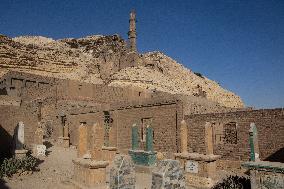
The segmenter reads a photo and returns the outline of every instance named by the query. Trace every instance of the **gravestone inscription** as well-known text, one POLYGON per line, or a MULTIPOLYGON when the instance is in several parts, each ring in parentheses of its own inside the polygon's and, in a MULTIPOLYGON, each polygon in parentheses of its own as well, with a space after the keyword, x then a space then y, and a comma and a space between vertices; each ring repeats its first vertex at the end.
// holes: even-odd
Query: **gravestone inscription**
POLYGON ((198 162, 194 161, 187 161, 186 164, 186 168, 185 166, 186 172, 191 173, 198 173, 198 162))

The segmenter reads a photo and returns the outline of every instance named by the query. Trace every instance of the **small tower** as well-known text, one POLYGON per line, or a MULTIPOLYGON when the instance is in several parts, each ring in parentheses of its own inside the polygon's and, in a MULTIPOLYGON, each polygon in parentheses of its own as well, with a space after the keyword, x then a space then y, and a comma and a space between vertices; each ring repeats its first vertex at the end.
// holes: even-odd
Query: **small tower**
POLYGON ((137 52, 136 41, 136 14, 134 10, 133 9, 130 13, 129 26, 129 30, 128 34, 129 44, 130 52, 137 52))

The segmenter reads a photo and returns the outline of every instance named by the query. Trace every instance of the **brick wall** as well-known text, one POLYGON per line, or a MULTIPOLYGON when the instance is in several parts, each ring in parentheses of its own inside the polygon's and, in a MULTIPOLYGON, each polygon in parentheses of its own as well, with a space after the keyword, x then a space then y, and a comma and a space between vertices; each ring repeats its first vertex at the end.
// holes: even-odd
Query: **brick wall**
MULTIPOLYGON (((150 105, 146 106, 132 107, 126 107, 118 109, 113 109, 109 112, 111 120, 110 129, 109 146, 114 146, 118 148, 122 153, 127 153, 131 146, 131 128, 133 123, 137 123, 141 127, 143 117, 144 118, 152 118, 152 125, 154 129, 154 148, 156 151, 160 151, 172 154, 180 150, 180 142, 176 139, 179 138, 179 133, 175 131, 179 130, 180 125, 178 124, 182 119, 183 114, 182 110, 182 106, 178 103, 167 103, 169 104, 150 105)), ((99 111, 95 112, 73 114, 67 115, 67 122, 65 123, 69 125, 71 143, 76 146, 78 142, 78 128, 81 122, 85 122, 88 127, 88 148, 90 149, 93 144, 92 127, 95 123, 102 125, 104 125, 104 111, 99 111)))
POLYGON ((0 152, 4 154, 5 154, 10 150, 12 143, 12 139, 14 132, 14 130, 19 122, 21 121, 24 123, 25 127, 25 143, 29 148, 33 142, 34 138, 33 139, 35 128, 36 130, 37 124, 37 120, 36 107, 32 104, 22 104, 22 106, 0 106, 0 123, 1 129, 0 136, 1 134, 0 141, 0 148, 1 148, 0 152))
POLYGON ((95 123, 102 124, 103 124, 103 113, 101 112, 93 112, 95 113, 74 114, 68 115, 67 118, 66 125, 67 123, 69 127, 70 141, 72 145, 78 145, 78 129, 80 125, 80 123, 85 122, 88 128, 88 148, 90 149, 93 143, 92 137, 92 128, 95 123))
POLYGON ((259 137, 260 157, 263 161, 267 159, 272 160, 284 161, 284 156, 283 152, 284 144, 284 113, 283 109, 267 109, 265 110, 258 110, 211 114, 201 114, 186 116, 186 120, 189 130, 189 144, 193 151, 200 153, 205 153, 204 138, 204 130, 205 122, 209 122, 213 124, 214 153, 221 155, 223 160, 234 160, 238 161, 240 160, 245 161, 249 160, 249 153, 250 151, 248 137, 249 139, 249 133, 250 123, 254 122, 257 126, 259 137), (236 123, 236 133, 237 137, 235 142, 234 138, 230 143, 230 138, 226 137, 226 132, 221 136, 220 130, 223 126, 223 133, 227 123, 236 123), (220 137, 223 141, 219 141, 220 137))
MULTIPOLYGON (((178 151, 179 147, 179 142, 175 139, 177 139, 177 130, 179 130, 179 124, 181 120, 182 109, 175 103, 171 104, 155 105, 148 107, 142 107, 119 109, 111 111, 111 117, 113 120, 112 127, 117 130, 117 146, 120 150, 124 152, 128 151, 131 147, 131 127, 135 122, 140 128, 142 124, 142 119, 148 118, 152 118, 152 125, 154 129, 154 150, 159 151, 170 153, 174 153, 178 151)), ((141 138, 141 132, 139 134, 140 138, 141 138)))
POLYGON ((74 100, 90 100, 94 102, 101 103, 111 103, 116 102, 114 103, 120 102, 131 101, 140 99, 144 99, 148 97, 149 97, 147 90, 132 87, 132 88, 109 87, 109 86, 102 84, 95 84, 81 83, 76 81, 68 80, 58 80, 57 93, 58 98, 64 99, 67 100, 73 99, 74 100))

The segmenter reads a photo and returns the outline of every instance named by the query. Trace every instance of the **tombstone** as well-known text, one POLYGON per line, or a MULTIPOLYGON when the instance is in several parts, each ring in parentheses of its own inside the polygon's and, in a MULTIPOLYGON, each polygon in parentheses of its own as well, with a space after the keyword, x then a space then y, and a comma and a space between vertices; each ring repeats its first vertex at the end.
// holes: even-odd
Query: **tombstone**
POLYGON ((17 126, 14 135, 15 133, 15 146, 16 150, 22 150, 24 147, 24 124, 23 122, 19 122, 17 126))
POLYGON ((34 139, 34 144, 38 145, 42 145, 43 144, 43 140, 44 132, 39 122, 39 125, 36 130, 35 132, 34 139))
POLYGON ((36 155, 39 156, 46 156, 46 146, 44 145, 36 145, 36 155))
POLYGON ((157 152, 154 151, 153 146, 153 128, 149 126, 147 126, 146 131, 146 150, 139 150, 138 147, 139 146, 138 139, 138 128, 135 123, 132 127, 132 148, 133 149, 129 150, 129 154, 135 164, 135 165, 148 166, 148 167, 154 165, 156 162, 156 156, 157 152))
POLYGON ((188 136, 187 138, 188 131, 187 126, 185 120, 182 120, 181 123, 180 133, 181 141, 181 152, 183 153, 187 153, 188 151, 188 143, 187 145, 188 141, 188 136))
POLYGON ((154 150, 153 145, 153 128, 148 125, 146 129, 146 151, 152 151, 154 150))
POLYGON ((133 124, 132 127, 132 150, 137 150, 139 145, 138 134, 138 126, 135 124, 133 124))
POLYGON ((43 140, 44 132, 41 126, 41 124, 42 123, 38 122, 38 126, 35 132, 34 136, 34 140, 33 153, 37 156, 45 156, 46 151, 46 147, 47 146, 43 145, 43 140))
POLYGON ((63 137, 69 137, 69 127, 67 123, 65 126, 64 124, 63 131, 63 137))
POLYGON ((93 131, 92 133, 93 137, 93 144, 92 149, 88 150, 88 142, 87 138, 88 134, 86 124, 82 123, 79 127, 78 155, 78 158, 73 160, 74 168, 74 173, 73 177, 75 182, 74 181, 74 185, 81 186, 77 188, 106 188, 106 169, 110 163, 108 161, 104 161, 102 157, 102 146, 104 141, 103 128, 96 124, 92 127, 93 131))
POLYGON ((129 156, 123 155, 117 155, 114 160, 111 166, 110 171, 110 179, 109 181, 110 185, 110 189, 135 189, 135 182, 136 184, 135 175, 134 164, 129 156))
POLYGON ((85 123, 81 123, 80 127, 79 125, 78 134, 78 148, 77 153, 78 157, 83 157, 86 153, 87 155, 87 127, 85 123))
POLYGON ((106 168, 108 167, 109 163, 110 162, 104 161, 100 161, 89 159, 77 158, 72 161, 74 166, 74 174, 71 181, 76 187, 74 188, 89 188, 87 189, 96 188, 105 189, 107 188, 106 183, 106 168))
POLYGON ((103 155, 102 150, 102 148, 104 144, 104 128, 100 125, 96 123, 97 124, 94 124, 92 129, 93 135, 93 145, 91 155, 92 155, 92 159, 98 160, 102 160, 103 155))
POLYGON ((185 189, 186 187, 185 177, 184 172, 180 165, 179 161, 175 160, 166 159, 166 160, 159 161, 157 165, 153 170, 152 175, 152 184, 151 189, 185 189))
MULTIPOLYGON (((182 153, 176 153, 175 155, 175 159, 179 161, 185 171, 185 174, 187 185, 191 187, 195 187, 210 188, 218 181, 218 177, 217 179, 216 174, 217 161, 221 156, 213 154, 213 146, 212 127, 210 123, 206 121, 205 128, 205 144, 206 154, 194 153, 184 152, 185 148, 187 148, 186 142, 187 137, 183 136, 182 138, 182 132, 181 134, 181 140, 185 140, 186 141, 181 141, 182 149, 182 153)), ((182 131, 186 130, 181 128, 181 133, 182 131)))
POLYGON ((284 163, 279 162, 261 161, 259 157, 258 135, 255 123, 251 123, 250 126, 249 134, 250 152, 250 160, 251 161, 242 163, 242 167, 249 169, 250 176, 250 180, 251 188, 254 189, 284 189, 284 163))
POLYGON ((252 161, 260 161, 259 154, 258 136, 257 129, 255 125, 255 123, 251 123, 250 126, 249 134, 250 150, 251 148, 250 153, 251 162, 252 161))
POLYGON ((93 125, 92 132, 92 149, 90 153, 92 159, 97 160, 112 161, 114 158, 117 152, 117 148, 115 147, 108 146, 104 146, 106 138, 104 136, 105 130, 102 126, 97 123, 93 125))
POLYGON ((15 153, 15 158, 21 158, 25 157, 28 151, 24 149, 24 124, 23 122, 19 122, 16 128, 15 127, 14 136, 14 140, 15 148, 14 155, 15 153))
POLYGON ((195 161, 190 160, 186 162, 185 171, 188 173, 196 173, 196 175, 199 171, 199 163, 196 161, 195 161))
POLYGON ((209 155, 209 154, 213 154, 213 128, 211 124, 212 123, 206 122, 205 127, 205 140, 206 154, 209 155))

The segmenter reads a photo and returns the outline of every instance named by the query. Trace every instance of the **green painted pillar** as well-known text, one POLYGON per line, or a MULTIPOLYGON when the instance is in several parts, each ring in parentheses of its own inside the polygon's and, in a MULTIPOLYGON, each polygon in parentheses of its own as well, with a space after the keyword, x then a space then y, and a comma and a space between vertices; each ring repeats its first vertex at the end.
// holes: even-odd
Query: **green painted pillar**
POLYGON ((250 126, 249 134, 250 150, 250 157, 251 161, 258 161, 259 159, 259 153, 258 138, 257 129, 255 125, 255 123, 251 123, 250 126))
POLYGON ((249 137, 250 149, 250 159, 251 161, 255 161, 255 155, 253 154, 255 154, 254 150, 253 137, 253 132, 250 131, 249 133, 249 137))
POLYGON ((136 124, 133 124, 132 127, 132 150, 137 150, 139 145, 138 138, 138 128, 136 124))
POLYGON ((146 151, 153 151, 153 128, 149 126, 147 126, 146 131, 146 151))

